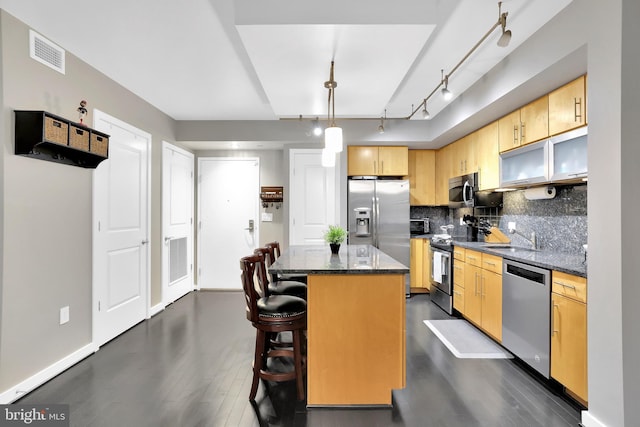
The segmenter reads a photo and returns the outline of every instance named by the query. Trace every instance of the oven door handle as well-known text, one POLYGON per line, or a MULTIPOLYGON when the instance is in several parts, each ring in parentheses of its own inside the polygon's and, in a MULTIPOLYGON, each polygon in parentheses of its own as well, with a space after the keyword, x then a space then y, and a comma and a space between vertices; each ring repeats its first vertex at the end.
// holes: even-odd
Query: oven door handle
POLYGON ((463 187, 463 201, 465 206, 470 206, 473 199, 473 189, 469 183, 468 179, 464 184, 463 187), (469 198, 467 198, 467 190, 469 193, 469 198))

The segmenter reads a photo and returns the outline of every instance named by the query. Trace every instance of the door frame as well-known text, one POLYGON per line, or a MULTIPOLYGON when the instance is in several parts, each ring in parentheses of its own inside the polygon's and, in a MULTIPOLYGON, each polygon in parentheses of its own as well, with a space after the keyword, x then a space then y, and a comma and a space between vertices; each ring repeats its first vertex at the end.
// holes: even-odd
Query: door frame
MULTIPOLYGON (((148 319, 154 314, 162 310, 163 307, 154 307, 153 314, 150 306, 151 302, 151 246, 153 242, 151 235, 151 170, 152 148, 152 138, 151 134, 133 126, 98 109, 93 109, 93 127, 97 130, 97 123, 101 120, 123 128, 133 133, 147 137, 146 140, 147 157, 146 161, 147 171, 147 196, 144 202, 146 209, 146 233, 148 242, 145 262, 147 271, 146 278, 146 283, 144 289, 146 293, 146 310, 145 318, 148 319)), ((92 342, 95 347, 96 352, 101 344, 97 344, 97 323, 99 295, 97 291, 95 276, 96 267, 98 260, 96 233, 100 231, 99 215, 96 208, 96 198, 98 197, 96 187, 95 172, 92 170, 92 311, 92 342)))
POLYGON ((167 236, 167 230, 165 230, 165 219, 168 214, 165 210, 165 205, 164 201, 168 198, 168 188, 164 187, 166 171, 164 153, 167 148, 187 156, 191 158, 192 164, 192 185, 190 189, 191 209, 191 223, 189 236, 192 256, 191 257, 191 278, 190 289, 192 292, 195 288, 195 213, 196 209, 195 202, 195 155, 191 152, 166 141, 162 141, 162 176, 161 215, 161 238, 159 242, 161 247, 161 278, 162 302, 163 308, 174 301, 167 301, 169 279, 167 276, 169 268, 168 261, 168 246, 163 239, 167 236))
MULTIPOLYGON (((261 175, 261 164, 260 157, 256 156, 243 157, 237 156, 204 156, 202 157, 197 157, 196 169, 195 173, 197 177, 196 206, 196 224, 195 228, 196 244, 196 252, 195 262, 196 266, 194 272, 196 279, 195 290, 201 290, 200 276, 201 244, 201 230, 202 222, 200 213, 202 193, 202 168, 201 166, 204 161, 216 160, 231 161, 254 161, 258 164, 258 197, 260 193, 261 175)), ((259 196, 255 201, 255 206, 256 218, 254 228, 254 238, 256 242, 256 247, 259 247, 260 237, 260 210, 261 202, 259 196)))

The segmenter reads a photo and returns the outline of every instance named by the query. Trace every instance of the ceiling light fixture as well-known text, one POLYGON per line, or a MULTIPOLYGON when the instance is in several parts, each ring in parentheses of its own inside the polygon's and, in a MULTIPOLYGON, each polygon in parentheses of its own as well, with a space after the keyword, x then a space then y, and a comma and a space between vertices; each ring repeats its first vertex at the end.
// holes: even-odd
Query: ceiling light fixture
POLYGON ((322 135, 323 131, 319 123, 319 119, 320 118, 316 117, 312 125, 312 131, 314 136, 318 136, 322 135))
POLYGON ((427 99, 425 99, 423 103, 424 107, 422 111, 422 118, 426 120, 430 119, 430 114, 427 109, 427 99))
POLYGON ((343 146, 342 129, 335 124, 335 88, 337 87, 337 83, 334 79, 334 61, 331 61, 330 75, 329 80, 324 83, 324 87, 328 89, 329 93, 328 100, 328 120, 329 126, 325 130, 325 149, 337 153, 343 151, 343 146))
POLYGON ((448 75, 444 75, 444 71, 442 68, 441 72, 442 78, 441 85, 445 85, 444 86, 441 91, 444 101, 448 101, 452 99, 453 95, 448 89, 448 75))
POLYGON ((509 44, 512 34, 510 30, 505 31, 506 27, 506 23, 508 12, 501 13, 501 2, 499 2, 499 22, 501 26, 502 30, 502 34, 498 40, 497 45, 500 47, 505 47, 509 44))
POLYGON ((378 130, 379 134, 384 134, 385 131, 384 126, 384 120, 385 117, 386 119, 386 108, 385 110, 384 118, 382 117, 381 115, 380 120, 380 125, 378 126, 378 130))

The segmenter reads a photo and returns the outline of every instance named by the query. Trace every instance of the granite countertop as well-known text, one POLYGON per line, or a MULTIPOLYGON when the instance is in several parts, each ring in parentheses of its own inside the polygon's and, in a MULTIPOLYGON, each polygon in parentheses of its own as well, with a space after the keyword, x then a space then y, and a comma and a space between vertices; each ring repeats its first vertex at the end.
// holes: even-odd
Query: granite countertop
POLYGON ((327 245, 297 245, 288 247, 268 269, 270 273, 283 274, 409 274, 409 268, 378 249, 370 245, 346 245, 342 244, 338 255, 332 255, 327 245))
POLYGON ((452 245, 471 249, 499 256, 505 259, 517 261, 539 267, 563 272, 587 278, 587 266, 583 254, 576 255, 553 251, 543 250, 538 250, 534 251, 527 248, 511 247, 513 248, 494 248, 484 242, 462 242, 454 241, 452 245))

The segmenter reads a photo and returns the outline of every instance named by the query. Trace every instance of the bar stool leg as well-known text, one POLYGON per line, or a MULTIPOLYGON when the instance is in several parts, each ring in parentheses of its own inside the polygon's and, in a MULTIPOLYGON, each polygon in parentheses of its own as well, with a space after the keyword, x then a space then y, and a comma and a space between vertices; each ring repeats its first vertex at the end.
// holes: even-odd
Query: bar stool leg
POLYGON ((254 400, 256 396, 259 383, 260 375, 260 371, 262 370, 264 361, 266 333, 260 329, 256 329, 256 338, 254 358, 253 367, 253 377, 249 400, 254 400))
POLYGON ((294 362, 295 366, 295 372, 298 400, 304 400, 305 394, 303 379, 304 375, 303 368, 303 361, 302 363, 303 356, 301 350, 302 346, 301 331, 302 330, 298 329, 292 332, 293 338, 294 362))

